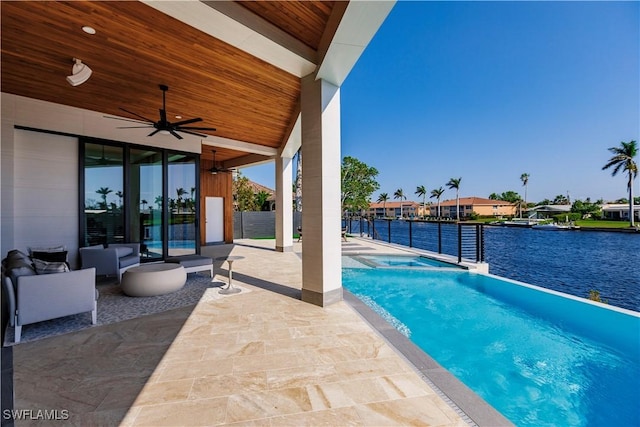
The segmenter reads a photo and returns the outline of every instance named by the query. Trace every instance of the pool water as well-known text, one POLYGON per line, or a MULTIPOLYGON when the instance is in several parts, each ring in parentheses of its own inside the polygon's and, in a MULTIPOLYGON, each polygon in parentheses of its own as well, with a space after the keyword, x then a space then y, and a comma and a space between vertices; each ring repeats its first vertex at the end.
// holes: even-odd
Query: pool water
POLYGON ((417 255, 355 255, 350 257, 344 257, 349 265, 353 266, 353 262, 361 263, 360 267, 382 268, 387 267, 402 267, 409 268, 414 267, 421 268, 425 267, 436 268, 460 268, 453 264, 417 255))
MULTIPOLYGON (((640 354, 636 341, 640 335, 640 318, 614 312, 604 326, 623 332, 620 338, 609 337, 602 341, 589 329, 564 324, 547 308, 542 316, 536 316, 535 294, 526 294, 521 300, 531 302, 520 307, 512 304, 517 299, 509 294, 521 292, 502 289, 518 286, 491 276, 460 271, 437 269, 354 268, 347 265, 343 270, 343 286, 381 314, 417 345, 518 426, 640 426, 640 412, 637 396, 640 379, 640 354)), ((564 313, 594 319, 593 310, 612 311, 573 299, 564 313)), ((554 295, 545 295, 540 298, 549 307, 564 303, 565 298, 554 295)), ((535 292, 525 287, 524 292, 535 292)))

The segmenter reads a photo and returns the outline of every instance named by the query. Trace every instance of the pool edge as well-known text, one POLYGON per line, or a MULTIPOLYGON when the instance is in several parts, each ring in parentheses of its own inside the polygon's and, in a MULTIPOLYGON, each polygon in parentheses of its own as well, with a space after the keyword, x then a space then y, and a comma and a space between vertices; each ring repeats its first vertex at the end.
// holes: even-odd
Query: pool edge
POLYGON ((343 298, 374 330, 378 332, 393 349, 402 356, 437 393, 468 423, 472 425, 497 427, 502 426, 513 426, 514 424, 468 387, 407 338, 358 298, 346 289, 343 289, 343 298))

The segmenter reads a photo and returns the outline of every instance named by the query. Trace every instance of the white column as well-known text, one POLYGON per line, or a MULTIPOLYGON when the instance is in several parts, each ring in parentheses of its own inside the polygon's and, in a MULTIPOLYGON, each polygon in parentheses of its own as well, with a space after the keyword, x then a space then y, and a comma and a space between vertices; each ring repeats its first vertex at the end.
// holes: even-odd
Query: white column
POLYGON ((342 300, 341 263, 341 217, 340 213, 341 171, 340 136, 340 88, 322 80, 315 80, 314 75, 302 78, 301 98, 303 171, 303 200, 302 223, 303 230, 302 247, 302 300, 318 305, 323 306, 342 300))
POLYGON ((293 198, 292 185, 292 158, 277 156, 275 169, 276 179, 276 250, 280 252, 289 252, 293 250, 293 207, 292 202, 293 198))

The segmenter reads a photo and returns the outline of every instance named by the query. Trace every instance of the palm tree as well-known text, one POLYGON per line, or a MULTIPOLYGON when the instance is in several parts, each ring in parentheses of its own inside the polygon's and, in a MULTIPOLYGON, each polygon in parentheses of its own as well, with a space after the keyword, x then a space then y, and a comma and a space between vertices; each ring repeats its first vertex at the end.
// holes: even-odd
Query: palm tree
POLYGON ((177 194, 177 198, 176 205, 177 208, 176 213, 179 213, 182 200, 182 196, 186 195, 187 193, 187 191, 183 188, 177 188, 176 190, 177 194))
POLYGON ((394 199, 400 199, 400 216, 402 219, 403 215, 402 204, 403 200, 406 200, 406 196, 404 194, 402 188, 398 189, 394 192, 394 199))
POLYGON ((620 170, 627 172, 628 175, 627 188, 629 192, 629 213, 630 227, 634 227, 634 209, 633 186, 633 180, 638 176, 638 165, 634 160, 634 158, 638 153, 637 141, 633 140, 629 142, 622 141, 619 147, 611 147, 607 149, 615 156, 610 158, 606 165, 601 168, 604 170, 613 167, 612 176, 616 176, 620 170))
MULTIPOLYGON (((527 187, 529 178, 529 174, 527 173, 522 173, 520 177, 521 180, 525 189, 524 204, 526 210, 527 204, 527 187)), ((520 218, 522 218, 522 206, 521 204, 520 211, 520 218)))
POLYGON ((439 219, 440 217, 440 199, 445 190, 441 187, 438 188, 431 191, 430 199, 431 198, 437 198, 437 215, 439 219))
POLYGON ((146 207, 146 206, 148 203, 148 201, 144 199, 142 199, 140 203, 141 203, 143 208, 142 210, 144 211, 146 207))
POLYGON ((118 198, 119 198, 119 207, 122 208, 122 201, 124 194, 122 191, 118 191, 115 193, 118 198))
POLYGON ((449 189, 455 189, 456 191, 456 219, 459 220, 459 190, 462 177, 459 178, 452 178, 448 181, 446 185, 447 185, 449 189))
POLYGON ((387 216, 386 205, 387 200, 389 200, 388 192, 387 194, 386 192, 380 194, 377 200, 378 203, 382 202, 383 204, 383 217, 385 217, 387 216))
POLYGON ((105 210, 107 209, 107 195, 113 192, 113 190, 112 190, 107 187, 102 187, 97 190, 96 191, 97 194, 101 195, 103 200, 102 205, 105 210))
POLYGON ((424 185, 421 185, 416 188, 415 194, 423 198, 423 216, 426 209, 426 202, 425 202, 427 191, 424 185))

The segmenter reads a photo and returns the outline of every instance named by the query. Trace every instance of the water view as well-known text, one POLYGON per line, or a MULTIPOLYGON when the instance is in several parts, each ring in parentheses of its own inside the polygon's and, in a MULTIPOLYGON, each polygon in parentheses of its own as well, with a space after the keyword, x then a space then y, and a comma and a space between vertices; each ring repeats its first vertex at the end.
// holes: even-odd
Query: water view
POLYGON ((626 345, 637 331, 637 319, 632 316, 543 292, 537 292, 484 275, 432 269, 370 268, 343 262, 343 285, 379 313, 415 343, 518 426, 631 426, 640 423, 640 413, 634 398, 640 378, 637 345, 626 345), (607 329, 600 331, 581 322, 601 316, 606 326, 624 332, 620 339, 612 339, 607 329), (575 321, 568 321, 564 315, 569 312, 576 315, 575 321), (515 305, 518 299, 538 308, 515 305), (522 299, 513 297, 524 292, 522 299))
MULTIPOLYGON (((640 235, 614 232, 571 231, 551 232, 525 228, 485 226, 485 260, 490 264, 490 273, 585 298, 589 296, 590 289, 598 291, 602 299, 609 304, 640 312, 640 235)), ((409 226, 407 221, 391 221, 390 228, 387 220, 375 220, 375 238, 388 242, 389 231, 392 243, 409 245, 409 226)), ((438 252, 437 223, 413 222, 412 227, 412 247, 438 252)), ((442 252, 453 255, 457 253, 456 231, 454 224, 443 224, 442 252)), ((352 223, 352 233, 359 233, 359 224, 352 223)))

